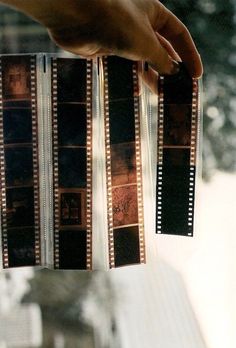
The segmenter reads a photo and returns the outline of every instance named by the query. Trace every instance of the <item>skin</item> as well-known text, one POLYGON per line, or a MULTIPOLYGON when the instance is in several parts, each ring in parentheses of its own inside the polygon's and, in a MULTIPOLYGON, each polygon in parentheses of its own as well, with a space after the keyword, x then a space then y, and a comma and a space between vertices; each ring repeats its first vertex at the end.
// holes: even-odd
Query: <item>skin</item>
POLYGON ((170 74, 178 72, 178 65, 174 62, 181 59, 186 65, 191 76, 195 78, 201 77, 203 71, 200 57, 189 32, 180 20, 157 0, 35 0, 0 0, 0 3, 16 8, 34 19, 46 27, 52 40, 63 49, 87 58, 93 58, 102 55, 108 55, 113 54, 134 60, 146 60, 154 70, 162 74, 170 74))

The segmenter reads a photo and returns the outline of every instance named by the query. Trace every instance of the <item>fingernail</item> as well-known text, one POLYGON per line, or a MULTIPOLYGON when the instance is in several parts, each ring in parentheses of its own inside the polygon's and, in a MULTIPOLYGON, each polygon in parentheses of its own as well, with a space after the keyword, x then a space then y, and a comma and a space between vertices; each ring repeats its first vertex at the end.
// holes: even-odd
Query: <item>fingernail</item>
POLYGON ((177 74, 180 70, 180 66, 178 62, 174 60, 172 60, 171 59, 169 67, 170 65, 169 71, 164 72, 160 72, 158 68, 157 70, 157 67, 151 63, 148 63, 152 68, 158 72, 160 73, 158 74, 165 76, 163 75, 169 76, 177 74))
POLYGON ((172 69, 171 67, 170 75, 173 75, 179 73, 180 69, 180 66, 178 62, 174 60, 172 60, 172 69))

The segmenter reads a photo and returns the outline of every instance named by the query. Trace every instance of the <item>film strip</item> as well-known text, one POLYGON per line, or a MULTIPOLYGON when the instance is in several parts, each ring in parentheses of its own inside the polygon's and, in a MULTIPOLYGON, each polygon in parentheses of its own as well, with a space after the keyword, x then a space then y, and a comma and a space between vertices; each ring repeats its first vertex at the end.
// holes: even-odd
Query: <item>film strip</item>
POLYGON ((83 59, 52 58, 52 100, 53 158, 54 192, 54 265, 55 269, 92 269, 92 61, 83 59))
POLYGON ((36 56, 25 55, 13 56, 0 56, 1 85, 0 92, 0 144, 1 188, 1 220, 3 255, 3 268, 26 266, 35 266, 41 264, 39 206, 39 188, 38 165, 38 145, 37 136, 38 132, 37 119, 36 71, 36 56))
POLYGON ((142 171, 140 127, 139 86, 138 80, 137 63, 121 58, 112 56, 103 58, 104 76, 105 144, 106 156, 107 194, 108 230, 109 258, 109 267, 111 268, 134 264, 145 263, 145 246, 143 212, 142 171))
POLYGON ((195 183, 196 175, 196 161, 198 126, 198 118, 199 114, 198 109, 198 81, 190 77, 187 72, 185 66, 181 64, 179 73, 171 76, 159 76, 159 83, 158 129, 157 160, 157 198, 156 225, 157 233, 178 235, 193 236, 195 183))

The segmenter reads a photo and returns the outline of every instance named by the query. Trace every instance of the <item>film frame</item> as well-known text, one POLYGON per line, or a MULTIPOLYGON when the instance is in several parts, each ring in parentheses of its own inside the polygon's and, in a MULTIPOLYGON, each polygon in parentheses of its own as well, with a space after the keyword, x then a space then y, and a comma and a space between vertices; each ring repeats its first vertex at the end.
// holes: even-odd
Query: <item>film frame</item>
MULTIPOLYGON (((114 268, 127 265, 138 264, 146 263, 144 227, 143 197, 142 174, 141 141, 139 94, 140 90, 138 74, 138 64, 118 57, 103 57, 102 61, 104 74, 104 102, 105 146, 106 168, 107 202, 108 238, 109 262, 109 268, 114 268), (133 119, 133 123, 130 129, 131 133, 134 129, 133 140, 131 134, 127 134, 124 139, 124 143, 128 141, 135 148, 135 161, 136 181, 129 183, 121 182, 120 186, 115 178, 115 174, 113 171, 114 165, 113 150, 114 146, 123 146, 122 141, 114 140, 112 133, 112 124, 111 107, 113 102, 124 102, 129 101, 132 105, 133 111, 129 118, 133 119), (123 194, 124 203, 117 202, 113 192, 118 191, 122 197, 122 190, 129 191, 129 187, 137 193, 130 196, 130 200, 123 194), (134 214, 130 213, 131 219, 131 223, 127 223, 127 219, 122 218, 122 213, 125 217, 125 208, 129 216, 129 210, 132 205, 133 200, 133 212, 136 204, 137 216, 135 219, 134 214), (121 220, 117 222, 114 212, 115 209, 121 210, 121 220), (112 71, 115 72, 115 76, 111 78, 112 71), (118 87, 120 92, 116 93, 118 87)), ((122 151, 120 151, 119 160, 122 158, 122 151)))
MULTIPOLYGON (((53 181, 54 185, 53 189, 54 207, 54 269, 83 269, 92 270, 92 83, 93 79, 92 72, 92 61, 78 58, 73 59, 74 64, 82 62, 85 64, 85 69, 83 72, 85 75, 85 86, 81 87, 78 80, 74 86, 74 91, 78 85, 81 91, 80 96, 74 96, 74 102, 86 106, 86 142, 83 147, 86 149, 86 182, 85 187, 74 187, 64 188, 60 187, 60 174, 59 151, 61 147, 59 143, 58 126, 58 112, 59 104, 63 102, 58 79, 60 63, 60 72, 64 65, 72 63, 72 58, 59 58, 53 57, 51 60, 51 67, 52 75, 51 79, 52 93, 52 134, 53 156, 53 181), (84 216, 86 227, 82 232, 80 227, 73 226, 71 231, 71 225, 61 227, 61 213, 60 209, 61 201, 61 195, 67 193, 74 194, 83 188, 85 199, 85 206, 82 213, 84 216), (60 245, 60 237, 62 243, 63 235, 61 235, 68 230, 68 237, 72 232, 81 233, 86 237, 81 236, 83 243, 81 253, 83 259, 79 265, 68 260, 68 255, 65 255, 67 260, 61 261, 63 258, 63 246, 60 245), (85 95, 80 98, 84 93, 85 88, 85 95)), ((73 96, 69 94, 64 102, 69 104, 73 102, 73 96)), ((70 81, 66 81, 67 86, 70 81)), ((75 251, 80 253, 80 250, 75 251)))
MULTIPOLYGON (((39 200, 38 145, 37 103, 37 93, 36 86, 37 82, 36 67, 36 55, 2 55, 0 58, 0 165, 1 193, 0 197, 1 203, 1 222, 2 234, 3 268, 8 268, 22 266, 40 266, 41 262, 40 207, 39 200), (32 149, 32 181, 31 185, 33 192, 33 224, 30 226, 21 226, 9 227, 9 221, 8 206, 10 188, 7 187, 6 158, 6 148, 12 149, 23 144, 5 144, 4 140, 4 110, 12 108, 17 109, 23 106, 30 109, 31 113, 31 128, 32 134, 30 144, 26 145, 32 149), (11 233, 14 233, 14 229, 16 234, 26 233, 30 231, 29 238, 32 242, 30 247, 24 249, 17 241, 17 235, 13 235, 13 238, 10 238, 11 233), (15 249, 11 250, 12 240, 15 249)), ((13 184, 12 190, 21 190, 25 191, 24 187, 14 186, 13 184)), ((17 213, 17 208, 14 209, 17 213)))
POLYGON ((199 109, 199 81, 190 77, 182 64, 180 71, 175 77, 159 76, 159 88, 158 115, 157 132, 158 136, 157 145, 157 170, 156 193, 156 230, 157 234, 165 234, 180 235, 192 237, 194 232, 194 217, 195 195, 196 173, 199 130, 199 120, 200 114, 199 109), (171 116, 172 111, 173 117, 171 116))

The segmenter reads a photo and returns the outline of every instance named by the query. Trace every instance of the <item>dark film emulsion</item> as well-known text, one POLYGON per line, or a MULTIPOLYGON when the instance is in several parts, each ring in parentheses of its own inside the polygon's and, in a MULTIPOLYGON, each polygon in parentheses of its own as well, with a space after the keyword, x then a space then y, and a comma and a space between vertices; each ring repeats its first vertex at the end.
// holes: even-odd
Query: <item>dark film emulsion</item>
POLYGON ((58 102, 61 103, 71 102, 82 103, 86 103, 86 59, 69 59, 57 58, 57 75, 58 97, 58 102))
POLYGON ((189 75, 187 71, 187 70, 183 64, 180 64, 180 72, 174 75, 165 76, 164 79, 164 83, 163 87, 164 93, 164 104, 192 104, 192 94, 193 90, 192 85, 192 79, 189 75))
POLYGON ((73 192, 69 193, 67 192, 61 194, 61 225, 82 225, 82 204, 81 193, 73 192))
POLYGON ((32 151, 32 147, 28 147, 9 147, 5 148, 5 157, 6 179, 6 183, 7 187, 26 186, 33 186, 33 174, 32 151))
POLYGON ((170 234, 174 233, 180 235, 185 234, 188 230, 189 188, 189 164, 190 160, 189 155, 189 150, 175 149, 164 149, 163 177, 162 192, 162 227, 164 232, 170 234))
POLYGON ((87 175, 87 150, 86 146, 87 132, 86 88, 87 84, 87 75, 86 60, 78 59, 69 59, 57 58, 57 81, 53 81, 57 86, 57 111, 56 118, 58 133, 54 138, 58 143, 58 175, 60 204, 59 213, 59 227, 58 237, 55 233, 55 238, 59 239, 59 263, 54 266, 60 269, 86 269, 87 236, 86 225, 86 197, 87 175))
POLYGON ((86 146, 86 124, 87 120, 86 115, 86 104, 67 104, 63 103, 58 105, 58 138, 60 146, 86 146))
POLYGON ((31 110, 29 106, 24 107, 20 105, 18 108, 13 106, 9 108, 4 108, 3 115, 4 142, 6 144, 32 143, 32 121, 31 110), (17 125, 14 128, 13 125, 17 125))
POLYGON ((6 189, 7 195, 6 193, 7 199, 6 198, 7 210, 7 222, 8 228, 15 227, 21 227, 21 228, 25 227, 34 226, 34 192, 32 187, 25 188, 21 187, 13 188, 15 187, 6 189))
POLYGON ((133 62, 116 56, 112 56, 107 58, 108 70, 109 95, 109 101, 122 99, 126 99, 133 98, 134 92, 133 76, 132 72, 133 62))
POLYGON ((134 106, 133 99, 130 98, 125 100, 114 100, 110 101, 109 105, 110 127, 110 132, 111 144, 128 143, 135 141, 135 131, 134 106))
POLYGON ((59 183, 60 187, 66 187, 70 188, 73 187, 75 188, 86 187, 86 148, 79 148, 61 147, 59 150, 59 183))
POLYGON ((107 57, 108 86, 109 106, 109 125, 111 160, 112 209, 113 217, 113 231, 115 267, 132 264, 140 263, 140 253, 138 215, 137 186, 137 172, 136 159, 135 136, 135 122, 134 99, 133 64, 131 61, 116 57, 107 57))
MULTIPOLYGON (((160 89, 163 94, 163 115, 159 115, 159 118, 163 118, 163 142, 159 138, 157 173, 157 232, 159 233, 191 236, 193 233, 193 220, 195 173, 195 159, 195 148, 196 144, 192 144, 196 139, 192 137, 192 132, 196 135, 196 122, 192 107, 192 103, 197 101, 193 99, 193 80, 188 74, 183 64, 179 73, 173 76, 165 76, 163 80, 160 80, 160 89), (194 161, 194 165, 190 164, 194 161)), ((157 126, 162 128, 162 122, 157 126)), ((161 133, 159 128, 159 137, 161 133)))
POLYGON ((113 187, 118 185, 136 183, 136 164, 135 147, 135 143, 129 143, 115 144, 111 146, 111 165, 112 183, 113 187))
POLYGON ((191 135, 191 118, 192 114, 191 105, 187 104, 165 104, 164 107, 164 146, 186 146, 190 147, 191 135))
POLYGON ((115 263, 116 267, 123 266, 129 264, 135 264, 140 263, 140 258, 139 235, 139 230, 138 226, 132 226, 128 227, 120 228, 114 230, 114 241, 116 250, 115 255, 115 263))
POLYGON ((4 251, 4 258, 8 253, 8 263, 7 267, 32 266, 36 264, 35 243, 35 212, 34 191, 39 188, 34 186, 33 151, 32 107, 31 86, 31 56, 1 56, 2 80, 2 94, 3 108, 2 113, 3 117, 2 121, 3 127, 3 146, 5 168, 1 168, 2 180, 2 187, 5 186, 6 192, 6 208, 2 207, 2 222, 6 221, 6 228, 2 228, 3 237, 7 240, 7 250, 4 251))

